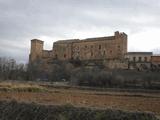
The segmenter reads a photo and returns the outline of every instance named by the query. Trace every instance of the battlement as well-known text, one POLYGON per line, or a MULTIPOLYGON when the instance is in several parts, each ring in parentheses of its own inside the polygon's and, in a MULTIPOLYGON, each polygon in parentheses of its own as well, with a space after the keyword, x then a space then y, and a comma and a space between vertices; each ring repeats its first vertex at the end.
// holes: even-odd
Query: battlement
POLYGON ((97 37, 92 38, 80 39, 73 39, 63 40, 59 40, 53 43, 56 44, 61 44, 74 43, 87 42, 101 41, 108 40, 115 40, 116 37, 126 36, 128 35, 123 32, 116 31, 114 35, 115 36, 111 36, 97 37))
POLYGON ((64 44, 76 42, 79 42, 79 39, 70 39, 66 40, 59 40, 53 43, 56 44, 64 44))
POLYGON ((38 43, 43 44, 44 42, 44 41, 37 39, 33 39, 32 38, 31 43, 38 43))

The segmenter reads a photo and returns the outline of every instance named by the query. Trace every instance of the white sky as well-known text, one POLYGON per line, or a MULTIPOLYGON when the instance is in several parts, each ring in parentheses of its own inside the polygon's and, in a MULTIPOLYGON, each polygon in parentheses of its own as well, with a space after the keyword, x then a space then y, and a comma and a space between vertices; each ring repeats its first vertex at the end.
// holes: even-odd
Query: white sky
POLYGON ((57 40, 66 39, 72 39, 77 38, 82 39, 92 37, 97 37, 114 35, 115 31, 125 32, 128 36, 128 51, 153 51, 156 53, 160 53, 160 0, 95 0, 0 0, 0 27, 1 25, 0 34, 0 56, 16 58, 15 59, 20 62, 27 62, 29 54, 30 46, 30 39, 38 38, 45 41, 44 49, 52 49, 53 42, 57 40))

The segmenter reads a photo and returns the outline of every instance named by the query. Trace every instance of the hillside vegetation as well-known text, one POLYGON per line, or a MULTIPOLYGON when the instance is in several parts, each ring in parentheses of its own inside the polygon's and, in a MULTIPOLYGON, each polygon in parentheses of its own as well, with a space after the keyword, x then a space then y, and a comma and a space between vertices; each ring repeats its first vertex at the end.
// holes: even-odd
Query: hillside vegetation
POLYGON ((0 120, 158 120, 154 115, 149 113, 131 112, 126 112, 118 110, 110 110, 112 109, 101 110, 85 108, 77 108, 70 105, 58 106, 50 106, 40 105, 32 103, 30 104, 22 103, 18 103, 14 101, 10 102, 1 101, 0 104, 0 120))

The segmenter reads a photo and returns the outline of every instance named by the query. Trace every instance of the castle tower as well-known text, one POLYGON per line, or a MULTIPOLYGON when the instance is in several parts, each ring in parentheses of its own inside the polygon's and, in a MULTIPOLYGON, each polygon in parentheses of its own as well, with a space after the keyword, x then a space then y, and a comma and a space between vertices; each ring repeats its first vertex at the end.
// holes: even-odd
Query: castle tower
POLYGON ((116 47, 115 48, 117 52, 117 57, 121 59, 124 59, 124 57, 127 53, 127 47, 128 45, 127 40, 128 42, 127 38, 127 34, 126 34, 123 32, 116 31, 115 34, 115 38, 116 42, 115 43, 116 47))
POLYGON ((41 59, 42 55, 43 48, 43 44, 44 42, 40 40, 36 39, 32 39, 31 42, 31 46, 30 55, 29 62, 31 63, 37 60, 37 59, 41 59))

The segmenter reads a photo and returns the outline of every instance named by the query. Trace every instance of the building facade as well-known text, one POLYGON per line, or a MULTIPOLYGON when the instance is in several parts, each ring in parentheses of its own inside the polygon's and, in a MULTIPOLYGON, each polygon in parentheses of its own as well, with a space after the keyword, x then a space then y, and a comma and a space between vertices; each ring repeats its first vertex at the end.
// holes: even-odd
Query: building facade
POLYGON ((152 52, 128 52, 125 56, 126 60, 127 58, 128 64, 129 69, 150 69, 151 65, 151 58, 153 54, 152 52))
POLYGON ((117 31, 118 32, 115 32, 114 36, 101 37, 93 38, 89 38, 80 40, 78 39, 64 40, 60 40, 56 42, 53 43, 53 47, 52 50, 44 50, 43 47, 44 42, 40 40, 36 39, 31 40, 31 44, 30 57, 29 62, 31 63, 36 61, 39 60, 43 62, 46 62, 54 60, 66 61, 67 60, 81 60, 79 61, 88 60, 122 60, 126 54, 127 52, 127 36, 125 33, 121 33, 117 31))
POLYGON ((158 55, 154 55, 156 56, 151 56, 151 60, 152 64, 159 65, 160 65, 160 56, 158 55))
POLYGON ((125 56, 125 58, 127 58, 129 62, 151 62, 151 56, 154 54, 151 52, 128 52, 125 56))

